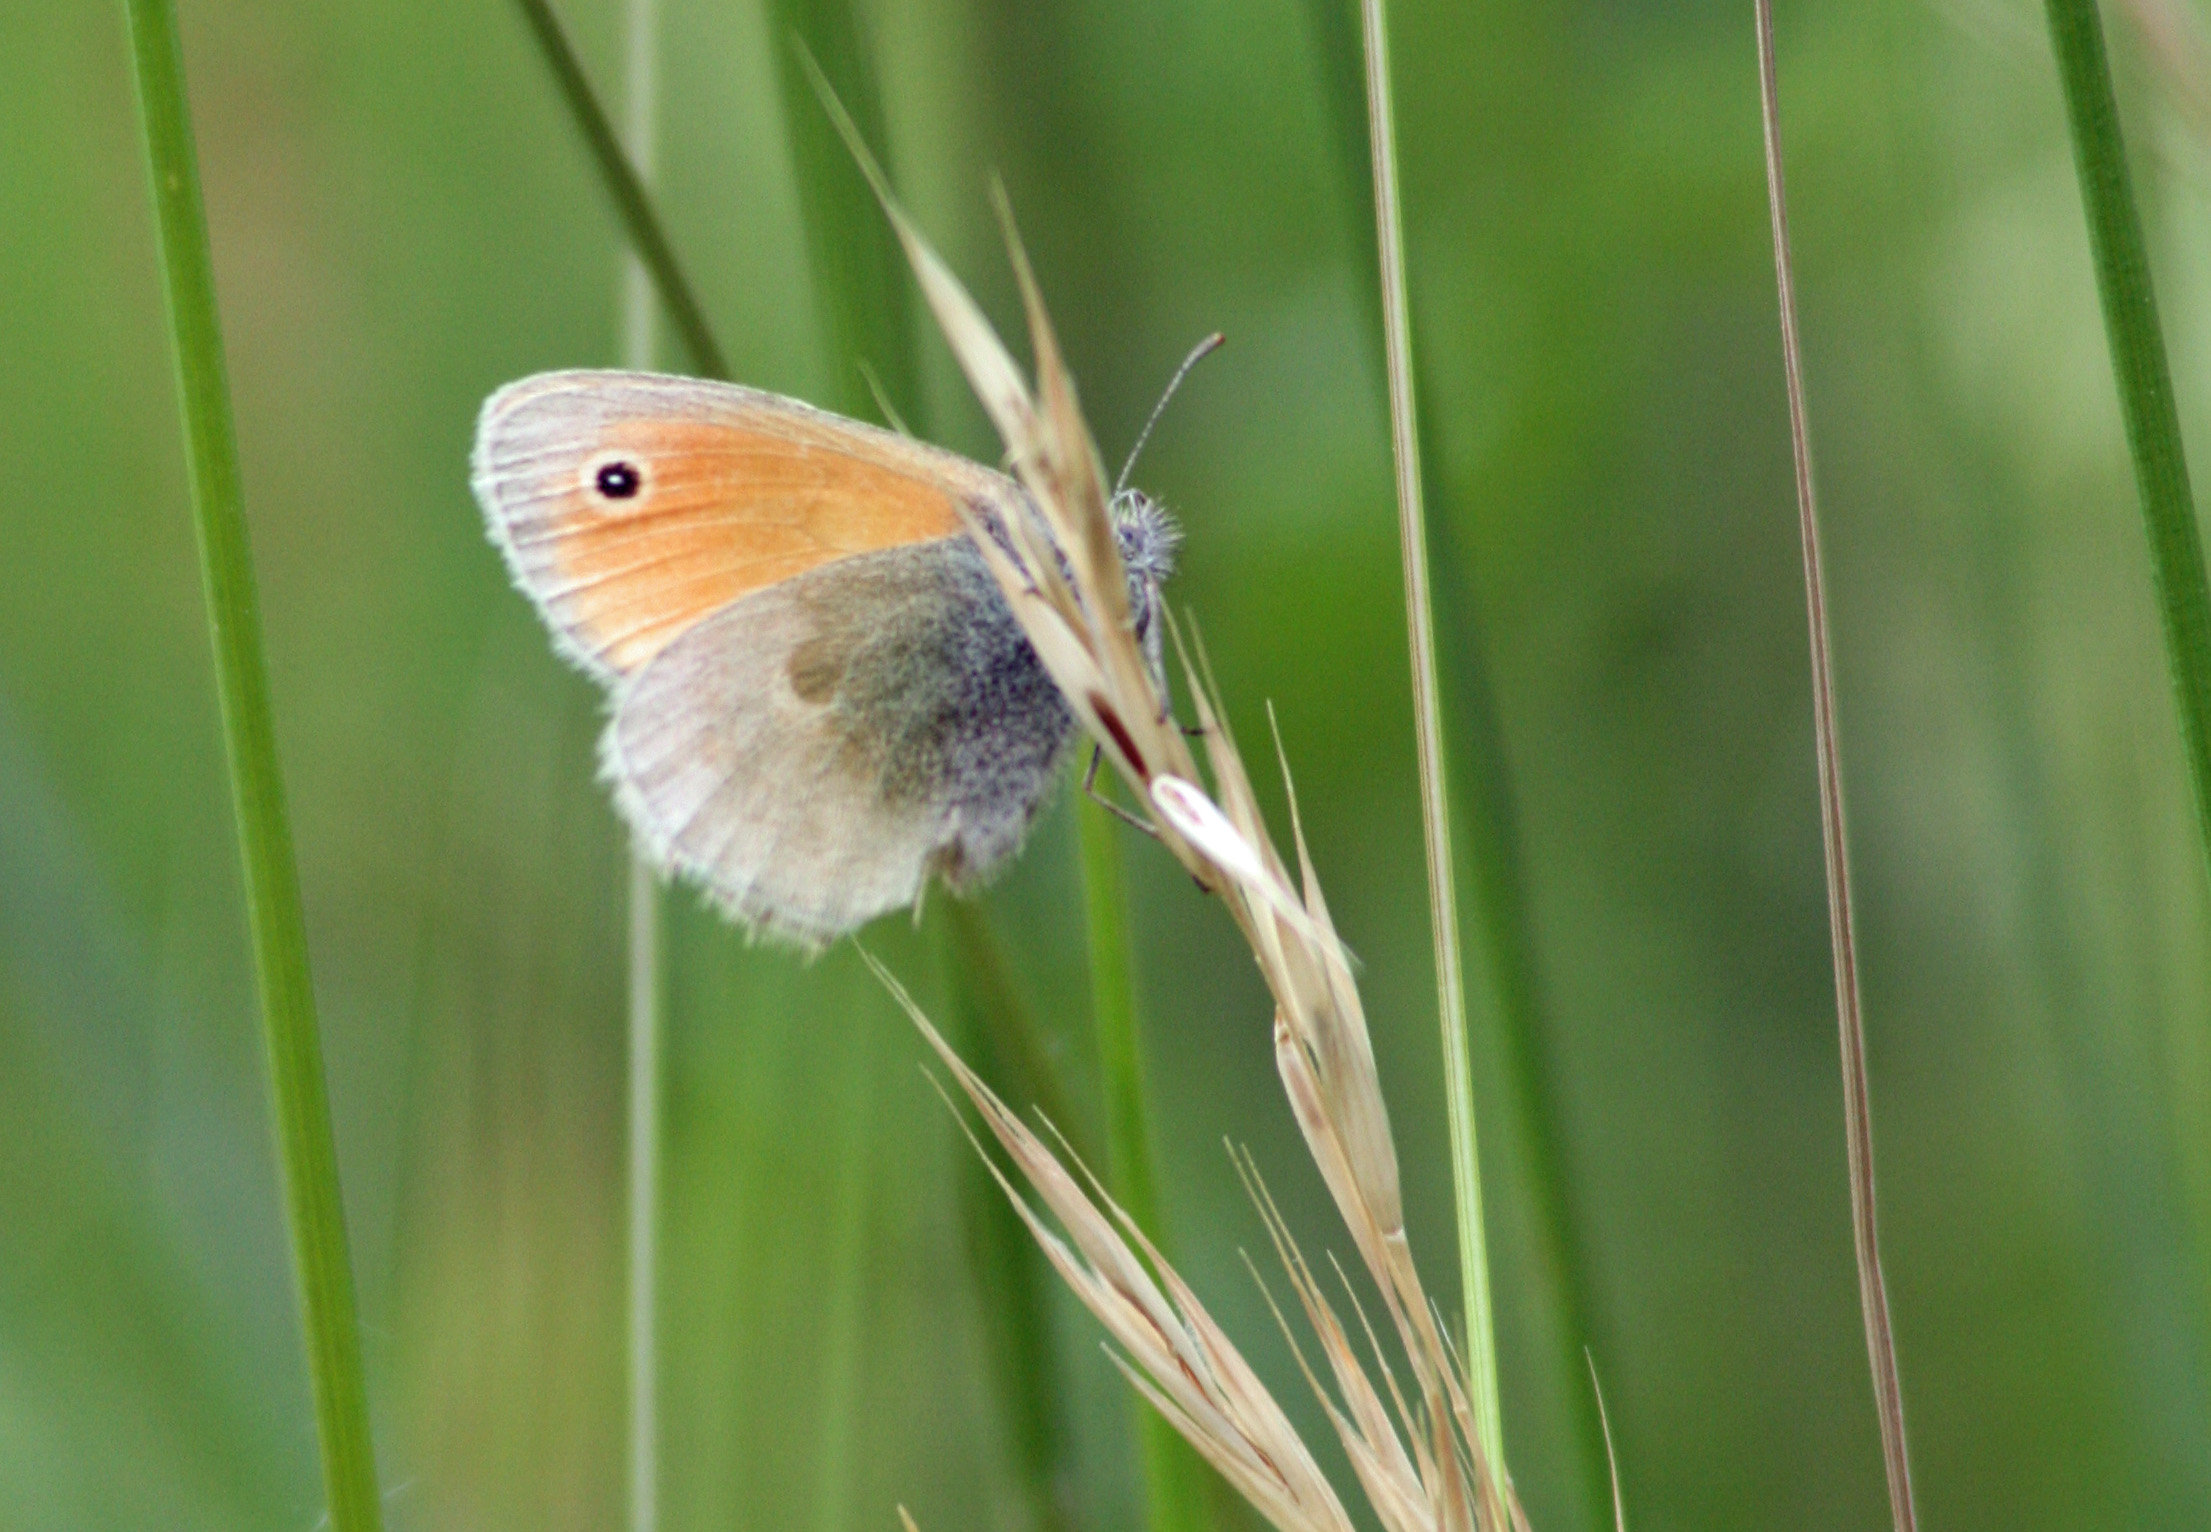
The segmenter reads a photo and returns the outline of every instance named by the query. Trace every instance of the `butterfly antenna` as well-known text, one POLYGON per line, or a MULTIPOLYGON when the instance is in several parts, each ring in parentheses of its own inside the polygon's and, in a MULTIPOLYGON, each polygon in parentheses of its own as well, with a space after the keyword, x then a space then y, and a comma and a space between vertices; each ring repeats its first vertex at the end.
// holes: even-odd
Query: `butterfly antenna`
POLYGON ((1196 345, 1177 369, 1139 435, 1115 483, 1114 493, 1117 497, 1125 487, 1137 459, 1168 404, 1188 373, 1202 359, 1225 344, 1225 334, 1215 331, 1196 345))

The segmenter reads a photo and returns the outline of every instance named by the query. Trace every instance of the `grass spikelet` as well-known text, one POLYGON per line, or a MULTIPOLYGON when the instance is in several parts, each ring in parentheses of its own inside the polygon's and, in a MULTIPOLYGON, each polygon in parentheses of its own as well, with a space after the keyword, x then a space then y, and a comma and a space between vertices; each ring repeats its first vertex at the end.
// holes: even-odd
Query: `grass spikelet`
MULTIPOLYGON (((1396 1514, 1418 1499, 1428 1528, 1505 1528, 1519 1524, 1518 1511, 1477 1426, 1467 1375, 1450 1348, 1412 1257, 1403 1219, 1399 1169, 1351 959, 1336 934, 1301 832, 1294 879, 1275 845, 1196 645, 1169 621, 1209 769, 1202 771, 1133 629, 1104 473, 1032 272, 999 199, 1037 363, 1034 391, 970 296, 898 207, 859 139, 831 101, 830 107, 883 203, 939 324, 1001 436, 1034 515, 970 528, 1006 599, 1077 715, 1136 795, 1161 843, 1223 904, 1245 936, 1276 1003, 1273 1045, 1293 1111, 1407 1356, 1418 1406, 1405 1417, 1404 1441, 1389 1451, 1353 1430, 1396 1514)), ((1336 1527, 1343 1512, 1282 1417, 1188 1291, 1119 1210, 1092 1202, 1072 1175, 949 1052, 910 1003, 908 1009, 1074 1243, 1078 1258, 1032 1215, 1030 1225, 1063 1277, 1126 1347, 1131 1380, 1220 1471, 1280 1527, 1336 1527)), ((1352 1422, 1382 1421, 1379 1406, 1362 1397, 1348 1409, 1352 1422)))
POLYGON ((1132 1222, 1091 1180, 1079 1178, 950 1049, 895 978, 870 953, 867 960, 923 1034, 990 1130, 1066 1234, 1063 1240, 1001 1175, 1001 1183, 1056 1270, 1124 1350, 1116 1359, 1135 1387, 1275 1526, 1287 1532, 1351 1532, 1349 1516, 1286 1417, 1234 1346, 1132 1222))
MULTIPOLYGON (((868 953, 869 964, 910 1017, 1065 1235, 1057 1233, 1002 1174, 999 1182, 1055 1269, 1122 1348, 1113 1358, 1132 1384, 1270 1523, 1286 1532, 1348 1532, 1354 1523, 1282 1409, 1194 1293, 1087 1172, 1078 1175, 958 1057, 887 969, 868 953)), ((1367 1497, 1389 1532, 1522 1529, 1527 1525, 1517 1505, 1491 1475, 1471 1430, 1463 1380, 1437 1335, 1436 1350, 1411 1357, 1422 1390, 1419 1408, 1408 1405, 1384 1366, 1378 1389, 1246 1159, 1239 1162, 1335 1380, 1335 1397, 1298 1355, 1347 1451, 1367 1497)))

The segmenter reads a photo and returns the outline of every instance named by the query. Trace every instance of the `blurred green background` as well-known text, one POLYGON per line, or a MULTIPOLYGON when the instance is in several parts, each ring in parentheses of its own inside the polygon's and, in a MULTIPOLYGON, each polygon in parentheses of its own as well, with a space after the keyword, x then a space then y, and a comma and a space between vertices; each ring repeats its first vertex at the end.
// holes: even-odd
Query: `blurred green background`
MULTIPOLYGON (((1921 1500, 1929 1525, 2211 1526, 2211 923, 2042 13, 2029 0, 1814 0, 1779 17, 1784 120, 1825 514, 1890 1279, 1921 1500)), ((1545 1019, 1593 1330, 1632 1526, 1865 1528, 1885 1511, 1848 1230, 1806 651, 1746 0, 1394 7, 1410 262, 1442 484, 1461 562, 1438 575, 1480 607, 1521 814, 1545 1019)), ((480 400, 508 379, 615 358, 617 234, 605 200, 508 3, 187 4, 183 15, 385 1478, 395 1528, 612 1528, 620 1523, 623 1325, 623 843, 592 770, 600 704, 508 586, 465 483, 480 400)), ((120 7, 0 2, 0 1529, 309 1529, 321 1503, 262 1096, 237 873, 120 7)), ((1365 984, 1427 1272, 1456 1295, 1394 523, 1355 189, 1347 184, 1311 9, 1292 0, 922 0, 873 7, 891 160, 924 226, 1004 323, 1017 316, 985 191, 1001 172, 1110 460, 1193 339, 1228 346, 1172 410, 1138 476, 1189 530, 1176 596, 1198 614, 1235 722, 1260 760, 1271 698, 1316 858, 1365 984)), ((683 893, 670 899, 664 1422, 669 1527, 890 1528, 903 1502, 928 1532, 1025 1526, 950 1188, 965 1149, 920 1071, 917 1041, 847 948, 812 964, 751 948, 683 893)), ((1268 1052, 1268 1010, 1231 926, 1160 853, 1127 852, 1171 1229, 1186 1273, 1319 1443, 1325 1432, 1237 1250, 1265 1245, 1220 1146, 1248 1142, 1311 1250, 1343 1246, 1288 1117, 1268 1052)), ((746 381, 804 396, 825 388, 769 37, 758 6, 666 0, 662 203, 746 381)), ((2200 448, 2211 408, 2211 125, 2190 0, 2134 0, 2109 16, 2185 421, 2200 448)), ((1481 1041, 1486 1167, 1505 1346, 1507 1435, 1542 1532, 1597 1524, 1569 1449, 1517 1127, 1481 1041)), ((1079 901, 1065 801, 985 903, 1028 994, 1094 1109, 1079 901)), ((1122 1388, 1083 1316, 1059 1316, 1081 1424, 1077 1499, 1089 1528, 1137 1526, 1122 1388)), ((996 446, 932 336, 927 434, 988 459, 996 446)), ((621 80, 612 0, 570 0, 566 16, 603 90, 621 80)), ((935 1005, 938 944, 886 920, 870 943, 935 1005)))

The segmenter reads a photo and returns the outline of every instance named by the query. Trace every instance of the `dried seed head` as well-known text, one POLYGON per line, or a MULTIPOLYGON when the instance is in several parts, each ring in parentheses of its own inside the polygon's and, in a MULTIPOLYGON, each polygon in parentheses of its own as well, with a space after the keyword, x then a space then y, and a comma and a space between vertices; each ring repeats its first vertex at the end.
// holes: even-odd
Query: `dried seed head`
MULTIPOLYGON (((1299 876, 1293 881, 1275 846, 1199 652, 1194 662, 1146 564, 1173 551, 1150 500, 1110 494, 1039 292, 1000 195, 1000 209, 1028 320, 1037 375, 1034 392, 973 300, 900 209, 834 100, 828 104, 881 199, 939 324, 1001 438, 1037 515, 1012 526, 970 528, 1013 612, 1078 717, 1148 810, 1162 842, 1223 903, 1244 934, 1274 997, 1276 1061, 1296 1118, 1380 1297, 1411 1374, 1413 1396, 1388 1410, 1268 1204, 1269 1223, 1343 1402, 1328 1406, 1370 1500, 1390 1532, 1497 1532, 1525 1526, 1514 1496, 1481 1453, 1463 1375, 1417 1273, 1404 1227, 1396 1155, 1351 961, 1334 930, 1291 802, 1299 876), (1209 770, 1201 774, 1164 682, 1159 625, 1174 639, 1209 770)), ((1136 1387, 1279 1528, 1347 1529, 1345 1512, 1283 1414, 1193 1296, 1110 1200, 1092 1194, 956 1057, 879 966, 879 970, 1067 1235, 1064 1243, 1018 1195, 1014 1201, 1055 1268, 1126 1349, 1120 1361, 1136 1387)))

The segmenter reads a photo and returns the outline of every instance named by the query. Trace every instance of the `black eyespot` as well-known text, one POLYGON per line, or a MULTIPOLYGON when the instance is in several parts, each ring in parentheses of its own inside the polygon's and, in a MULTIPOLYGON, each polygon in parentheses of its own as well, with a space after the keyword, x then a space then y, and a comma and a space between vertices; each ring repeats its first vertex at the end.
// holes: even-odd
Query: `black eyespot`
POLYGON ((620 500, 636 496, 643 480, 636 466, 626 461, 614 461, 605 464, 597 470, 595 484, 599 493, 609 499, 620 500))

